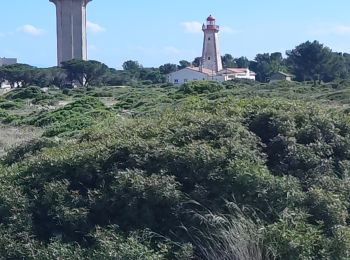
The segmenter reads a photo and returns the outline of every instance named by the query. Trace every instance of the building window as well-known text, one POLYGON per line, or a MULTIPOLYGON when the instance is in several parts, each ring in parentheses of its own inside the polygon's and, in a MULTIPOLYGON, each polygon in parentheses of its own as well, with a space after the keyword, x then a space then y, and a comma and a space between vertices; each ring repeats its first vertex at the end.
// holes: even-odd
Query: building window
POLYGON ((212 40, 210 39, 212 38, 208 37, 208 41, 212 40))
POLYGON ((178 83, 178 79, 176 79, 175 78, 174 83, 178 83))
POLYGON ((210 57, 208 57, 208 60, 210 60, 210 57))

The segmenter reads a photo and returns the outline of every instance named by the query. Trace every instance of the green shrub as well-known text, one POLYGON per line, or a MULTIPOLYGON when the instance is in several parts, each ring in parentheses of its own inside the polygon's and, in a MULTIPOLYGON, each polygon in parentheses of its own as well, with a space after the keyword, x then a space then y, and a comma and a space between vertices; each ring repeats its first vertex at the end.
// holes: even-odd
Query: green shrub
POLYGON ((10 92, 5 95, 6 99, 14 100, 15 99, 29 99, 42 98, 46 96, 47 96, 47 94, 37 87, 26 87, 24 88, 17 88, 10 92))
POLYGON ((179 91, 180 91, 186 94, 196 94, 211 93, 219 91, 224 89, 224 86, 221 84, 217 82, 213 81, 191 81, 187 83, 185 83, 180 87, 179 91))
MULTIPOLYGON (((138 259, 191 259, 192 255, 200 255, 199 245, 193 243, 188 227, 205 232, 205 248, 218 242, 215 252, 223 253, 222 244, 234 238, 233 246, 240 244, 250 247, 245 238, 256 234, 260 252, 271 252, 278 259, 347 259, 349 254, 349 205, 350 125, 349 116, 342 108, 280 98, 255 98, 257 94, 272 95, 273 90, 283 94, 300 95, 286 86, 254 85, 216 91, 215 86, 209 90, 196 90, 200 95, 186 95, 183 90, 161 88, 117 89, 112 91, 118 102, 113 109, 131 109, 136 117, 117 116, 95 97, 85 97, 59 109, 30 115, 26 121, 44 128, 47 136, 61 135, 64 141, 35 143, 12 150, 0 165, 4 183, 0 183, 1 216, 0 235, 0 255, 14 259, 31 258, 33 253, 57 258, 96 259, 103 258, 138 259), (243 220, 242 236, 235 237, 234 224, 239 224, 235 218, 220 222, 223 216, 231 216, 227 206, 233 204, 242 209, 245 221, 251 219, 254 224, 248 231, 243 220), (213 213, 199 218, 193 213, 204 208, 213 213), (207 230, 208 219, 218 221, 207 230)), ((312 86, 296 86, 301 92, 310 93, 312 86)), ((84 90, 71 91, 85 96, 84 90)), ((89 93, 97 93, 97 89, 91 89, 89 93)), ((8 112, 1 110, 4 116, 8 117, 8 112)))
POLYGON ((0 109, 8 110, 15 109, 19 109, 23 107, 23 103, 22 102, 8 101, 6 102, 0 102, 0 109))

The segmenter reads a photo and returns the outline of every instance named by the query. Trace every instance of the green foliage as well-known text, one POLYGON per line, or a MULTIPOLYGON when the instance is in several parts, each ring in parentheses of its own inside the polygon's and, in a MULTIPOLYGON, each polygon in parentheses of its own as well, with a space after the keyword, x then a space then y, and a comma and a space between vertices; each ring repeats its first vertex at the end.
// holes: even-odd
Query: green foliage
POLYGON ((34 80, 36 74, 38 70, 36 68, 26 64, 15 64, 11 65, 3 66, 0 70, 1 70, 2 78, 10 83, 11 87, 15 87, 20 86, 24 87, 30 85, 34 80))
POLYGON ((46 127, 46 131, 44 132, 44 136, 56 136, 60 134, 72 134, 76 131, 84 129, 90 126, 99 120, 114 117, 113 113, 109 111, 103 103, 97 99, 92 97, 85 97, 56 110, 47 112, 43 112, 28 119, 27 118, 27 123, 37 126, 42 127, 46 127))
POLYGON ((8 113, 6 110, 0 109, 0 122, 8 124, 20 121, 23 118, 20 116, 8 113))
POLYGON ((313 80, 323 80, 328 82, 337 78, 343 77, 346 72, 343 59, 338 53, 334 53, 327 47, 317 41, 312 42, 308 41, 297 46, 292 50, 287 52, 288 57, 287 61, 291 68, 293 72, 296 76, 298 81, 313 80))
POLYGON ((144 89, 131 89, 121 90, 115 98, 117 103, 112 107, 118 111, 122 110, 126 110, 132 113, 143 113, 158 110, 174 102, 172 98, 171 94, 175 92, 175 90, 164 89, 158 88, 151 88, 146 90, 144 89))
POLYGON ((41 98, 47 94, 37 87, 27 87, 25 88, 18 88, 12 91, 5 95, 5 98, 9 100, 24 99, 30 99, 41 98))
POLYGON ((223 89, 223 87, 220 83, 213 81, 193 81, 186 83, 181 86, 180 91, 181 91, 185 94, 199 94, 216 92, 223 89))
MULTIPOLYGON (((286 211, 279 221, 266 227, 265 232, 265 243, 270 245, 270 249, 274 251, 274 255, 279 259, 293 260, 296 259, 304 260, 311 259, 330 259, 328 248, 328 241, 322 234, 322 232, 319 227, 308 223, 305 220, 305 213, 301 212, 290 212, 286 211)), ((345 255, 343 255, 340 259, 344 259, 345 255)))
POLYGON ((283 71, 287 71, 288 69, 286 66, 285 61, 282 56, 283 55, 279 52, 268 54, 270 53, 258 54, 257 54, 254 61, 250 62, 250 69, 255 72, 257 73, 256 78, 258 81, 263 82, 269 82, 271 75, 276 72, 283 71))
POLYGON ((136 234, 127 238, 124 238, 117 233, 115 227, 112 226, 105 229, 97 228, 92 237, 96 240, 96 248, 92 254, 91 259, 96 259, 137 260, 160 260, 165 259, 166 248, 162 248, 158 253, 151 249, 149 245, 142 244, 140 241, 146 242, 144 238, 140 239, 136 234))
POLYGON ((19 109, 23 107, 23 102, 19 101, 15 100, 17 101, 10 101, 0 100, 0 109, 9 110, 15 109, 19 109))
POLYGON ((17 163, 21 161, 26 157, 32 156, 40 151, 44 148, 57 146, 59 144, 59 140, 55 140, 42 137, 43 138, 41 138, 37 140, 32 140, 29 142, 25 142, 7 151, 6 155, 2 157, 2 163, 7 165, 11 165, 15 163, 17 163))
POLYGON ((72 60, 68 61, 62 62, 62 67, 66 72, 68 79, 73 82, 78 82, 81 86, 98 85, 102 82, 102 77, 108 72, 108 67, 104 64, 100 62, 92 60, 87 61, 81 60, 72 60))
MULTIPOLYGON (((10 150, 0 163, 0 214, 0 255, 12 259, 25 258, 116 259, 189 259, 207 252, 218 257, 224 248, 262 255, 267 258, 286 259, 347 259, 349 255, 350 169, 350 124, 347 106, 340 105, 346 100, 336 96, 329 100, 329 95, 347 92, 347 82, 319 85, 295 83, 264 84, 235 81, 222 84, 211 82, 190 82, 178 89, 166 87, 72 89, 64 97, 74 101, 58 109, 31 113, 19 122, 32 124, 45 129, 44 135, 56 138, 43 138, 10 150), (227 206, 234 205, 242 210, 243 217, 238 217, 227 206), (107 99, 113 102, 110 109, 100 101, 107 99), (203 208, 208 209, 213 214, 197 215, 203 208)), ((18 110, 1 109, 0 118, 6 118, 18 110)), ((57 97, 57 92, 49 90, 48 97, 57 97)), ((27 92, 24 97, 38 98, 27 92)), ((5 102, 23 102, 7 98, 5 102)))

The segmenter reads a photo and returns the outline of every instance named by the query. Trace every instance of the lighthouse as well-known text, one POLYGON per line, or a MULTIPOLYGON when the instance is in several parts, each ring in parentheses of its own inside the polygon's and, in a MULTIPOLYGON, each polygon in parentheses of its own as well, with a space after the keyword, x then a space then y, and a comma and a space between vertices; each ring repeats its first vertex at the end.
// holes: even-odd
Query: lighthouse
POLYGON ((223 69, 222 61, 220 53, 219 42, 218 36, 219 28, 214 17, 210 15, 207 19, 205 24, 203 24, 202 29, 204 33, 204 37, 201 61, 198 67, 191 66, 172 72, 167 75, 167 81, 172 84, 177 85, 186 83, 190 81, 198 81, 205 80, 216 81, 221 82, 236 79, 244 79, 255 80, 255 73, 249 70, 249 68, 227 68, 223 69))
POLYGON ((220 53, 219 40, 218 36, 219 28, 214 17, 210 15, 207 19, 206 24, 203 24, 202 29, 204 33, 203 49, 202 54, 202 58, 201 69, 207 69, 215 73, 219 72, 223 69, 221 57, 220 53))

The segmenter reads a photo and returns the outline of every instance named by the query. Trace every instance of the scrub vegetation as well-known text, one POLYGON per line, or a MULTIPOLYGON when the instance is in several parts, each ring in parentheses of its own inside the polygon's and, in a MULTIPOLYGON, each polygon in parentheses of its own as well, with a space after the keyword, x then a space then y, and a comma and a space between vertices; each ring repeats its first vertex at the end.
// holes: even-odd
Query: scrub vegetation
POLYGON ((0 93, 0 259, 82 259, 159 260, 173 259, 288 260, 350 260, 350 80, 350 54, 336 53, 316 41, 299 44, 283 58, 281 53, 259 54, 251 61, 244 57, 234 58, 228 54, 223 56, 223 67, 246 67, 257 73, 257 81, 235 80, 222 83, 207 81, 192 81, 177 87, 166 83, 166 74, 191 65, 198 65, 200 57, 191 62, 182 60, 178 64, 165 64, 157 68, 145 68, 136 61, 126 61, 121 70, 112 69, 97 61, 67 61, 60 67, 41 69, 23 64, 0 67, 0 82, 7 82, 12 89, 0 93), (276 71, 294 74, 295 82, 268 82, 276 71))
POLYGON ((212 82, 190 82, 178 87, 161 84, 132 87, 91 87, 68 89, 49 88, 46 92, 37 87, 21 87, 2 95, 0 99, 1 145, 2 153, 0 168, 0 254, 3 259, 281 259, 350 259, 350 229, 349 225, 350 195, 350 131, 349 98, 350 84, 344 80, 330 83, 292 83, 282 82, 270 84, 242 81, 227 82, 223 84, 212 82))

